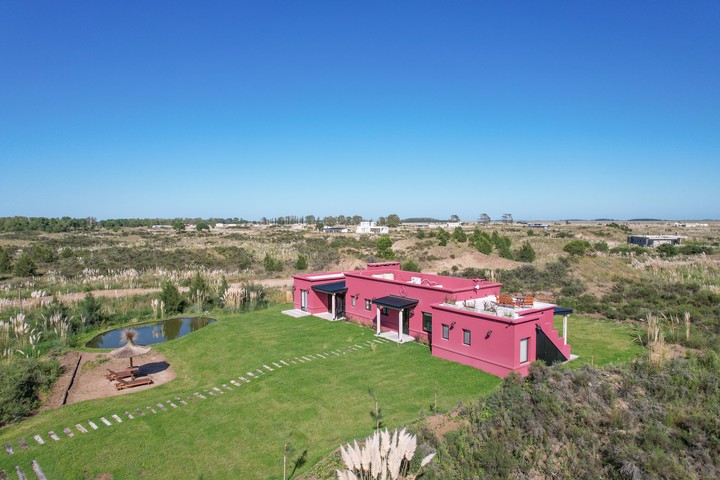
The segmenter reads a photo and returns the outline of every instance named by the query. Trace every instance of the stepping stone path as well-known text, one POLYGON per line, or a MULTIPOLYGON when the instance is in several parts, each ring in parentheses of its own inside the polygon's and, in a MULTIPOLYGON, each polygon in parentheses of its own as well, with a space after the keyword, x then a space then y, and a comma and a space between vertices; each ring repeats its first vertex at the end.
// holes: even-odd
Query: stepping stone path
POLYGON ((115 420, 119 423, 122 423, 122 419, 116 414, 114 414, 113 413, 112 418, 115 420))
POLYGON ((206 397, 201 394, 197 392, 195 392, 194 395, 199 398, 203 400, 204 400, 208 397, 206 397))
POLYGON ((138 408, 136 408, 135 412, 140 416, 144 416, 144 412, 138 408))
POLYGON ((0 480, 6 480, 9 478, 4 470, 0 470, 0 480))
POLYGON ((224 394, 224 393, 221 389, 217 387, 213 387, 213 390, 220 393, 220 394, 224 394))
POLYGON ((151 411, 154 414, 158 413, 155 411, 157 410, 154 410, 151 406, 147 406, 147 409, 151 411))
POLYGON ((166 407, 161 403, 157 403, 157 405, 161 410, 166 411, 168 410, 167 407, 166 407))
POLYGON ((229 382, 237 387, 239 387, 242 385, 234 379, 229 382))
POLYGON ((260 375, 264 375, 266 373, 262 371, 263 370, 257 369, 256 370, 260 375))
POLYGON ((232 391, 232 388, 225 384, 223 384, 222 387, 229 391, 232 391))
POLYGON ((87 433, 88 431, 80 424, 76 424, 75 426, 77 430, 81 432, 82 433, 87 433))
POLYGON ((6 451, 9 455, 13 455, 14 453, 14 451, 11 445, 6 443, 5 442, 4 447, 6 451))
POLYGON ((192 396, 188 396, 187 399, 194 403, 195 402, 198 400, 193 396, 191 395, 192 396))
POLYGON ((69 437, 74 437, 74 433, 68 428, 66 426, 63 430, 64 433, 69 437))
POLYGON ((179 403, 184 406, 188 405, 188 403, 184 400, 183 400, 178 397, 175 399, 178 400, 179 403))
POLYGON ((110 421, 103 417, 101 417, 100 420, 107 426, 112 426, 112 423, 110 421))
POLYGON ((246 383, 250 383, 250 379, 249 381, 247 378, 240 376, 242 377, 239 377, 242 381, 246 383))
POLYGON ((282 366, 275 362, 272 362, 274 366, 275 365, 277 369, 282 368, 282 366))
POLYGON ((90 421, 88 421, 88 423, 93 430, 97 430, 98 428, 98 427, 94 422, 90 421))
POLYGON ((16 473, 18 476, 19 480, 27 480, 26 477, 18 465, 14 468, 16 469, 16 473))
POLYGON ((45 441, 38 435, 36 435, 33 437, 39 445, 44 445, 45 443, 45 441))
POLYGON ((126 411, 124 413, 129 420, 135 419, 134 418, 134 417, 130 412, 126 411))
POLYGON ((25 450, 27 450, 29 447, 25 440, 22 437, 18 442, 21 447, 25 450))
POLYGON ((38 480, 46 480, 46 478, 37 461, 32 459, 31 466, 38 480))
POLYGON ((289 366, 289 364, 283 360, 282 360, 279 362, 286 366, 289 366))
POLYGON ((247 372, 247 375, 253 378, 259 378, 256 375, 251 372, 247 372))
POLYGON ((275 369, 273 369, 267 365, 263 365, 263 369, 264 368, 269 371, 273 371, 275 369))
POLYGON ((168 400, 167 402, 170 406, 174 408, 178 408, 177 405, 172 402, 173 401, 168 400))
POLYGON ((206 393, 211 396, 215 396, 215 393, 213 391, 209 390, 205 390, 206 393))
POLYGON ((48 433, 51 439, 55 441, 59 441, 60 439, 57 434, 53 431, 49 431, 48 433))

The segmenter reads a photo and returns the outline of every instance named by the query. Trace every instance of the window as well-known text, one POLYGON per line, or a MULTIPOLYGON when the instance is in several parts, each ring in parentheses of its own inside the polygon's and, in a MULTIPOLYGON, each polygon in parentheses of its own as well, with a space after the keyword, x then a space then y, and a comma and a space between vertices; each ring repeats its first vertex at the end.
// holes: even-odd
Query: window
POLYGON ((371 300, 369 299, 365 299, 365 309, 368 311, 372 310, 371 309, 371 300))
POLYGON ((432 332, 432 315, 431 313, 423 312, 422 321, 422 327, 423 331, 428 332, 432 332))
POLYGON ((463 342, 464 344, 469 346, 471 343, 471 331, 466 329, 463 329, 463 342))
POLYGON ((528 361, 528 350, 529 338, 525 338, 520 341, 520 363, 523 363, 528 361))
POLYGON ((381 309, 381 313, 383 316, 387 316, 388 314, 388 308, 386 307, 382 307, 381 309))
POLYGON ((449 325, 445 324, 442 324, 442 338, 447 340, 448 338, 449 340, 449 325))
POLYGON ((352 296, 351 297, 351 306, 354 307, 356 306, 356 297, 352 296))

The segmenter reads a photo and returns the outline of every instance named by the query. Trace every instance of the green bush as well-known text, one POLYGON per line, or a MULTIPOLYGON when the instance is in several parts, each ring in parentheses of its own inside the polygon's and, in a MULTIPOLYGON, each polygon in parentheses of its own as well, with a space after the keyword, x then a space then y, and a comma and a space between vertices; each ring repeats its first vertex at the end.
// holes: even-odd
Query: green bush
POLYGON ((415 261, 411 260, 407 260, 401 264, 401 269, 405 271, 417 272, 421 272, 420 267, 415 261))
POLYGON ((393 243, 392 239, 388 235, 383 235, 377 239, 376 244, 376 256, 381 259, 395 259, 395 254, 391 247, 393 243))
POLYGON ((583 240, 572 240, 563 247, 564 251, 572 256, 584 256, 587 250, 591 248, 590 242, 583 240))
POLYGON ((32 359, 19 359, 3 364, 0 370, 0 426, 23 419, 31 414, 40 406, 41 394, 51 387, 60 374, 60 365, 55 361, 44 361, 32 359))
POLYGON ((519 249, 515 251, 513 255, 514 259, 521 262, 532 263, 536 258, 536 253, 530 244, 526 241, 519 249))
POLYGON ((270 254, 266 254, 266 255, 263 261, 264 267, 267 272, 278 272, 283 270, 283 265, 281 260, 273 258, 270 254))
POLYGON ((20 277, 27 277, 34 276, 37 272, 37 267, 31 256, 30 252, 24 252, 16 262, 13 268, 13 275, 20 277))
POLYGON ((299 255, 293 267, 297 270, 306 270, 308 267, 308 263, 307 259, 308 258, 303 255, 299 255))
POLYGON ((185 301, 182 297, 177 287, 170 281, 163 282, 163 284, 159 299, 164 303, 165 314, 182 313, 185 308, 185 301))

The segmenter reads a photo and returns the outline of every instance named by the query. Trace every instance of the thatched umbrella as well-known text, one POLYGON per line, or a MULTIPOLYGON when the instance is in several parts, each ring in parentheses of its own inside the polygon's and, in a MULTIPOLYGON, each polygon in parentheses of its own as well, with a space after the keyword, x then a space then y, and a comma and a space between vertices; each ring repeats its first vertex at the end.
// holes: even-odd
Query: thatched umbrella
POLYGON ((130 368, 133 368, 133 357, 139 356, 148 353, 152 348, 148 346, 141 346, 135 345, 134 341, 137 336, 137 332, 134 330, 125 330, 122 334, 122 340, 125 344, 123 347, 113 350, 109 355, 114 358, 130 358, 130 368))

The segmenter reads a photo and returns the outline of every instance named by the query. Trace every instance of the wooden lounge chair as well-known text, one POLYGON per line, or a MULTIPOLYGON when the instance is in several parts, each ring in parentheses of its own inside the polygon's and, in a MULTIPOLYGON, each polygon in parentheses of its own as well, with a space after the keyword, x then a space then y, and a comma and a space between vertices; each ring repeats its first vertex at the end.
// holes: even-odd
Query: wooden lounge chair
POLYGON ((515 307, 514 300, 511 295, 507 294, 500 294, 497 298, 497 304, 504 307, 515 307))
POLYGON ((135 387, 143 385, 148 385, 153 383, 153 380, 149 377, 143 377, 135 379, 129 381, 118 379, 115 385, 116 390, 122 390, 122 389, 135 387))
POLYGON ((106 378, 111 381, 122 379, 130 377, 134 378, 138 373, 139 367, 134 367, 127 370, 116 372, 112 370, 108 369, 106 370, 110 373, 106 374, 106 378))

